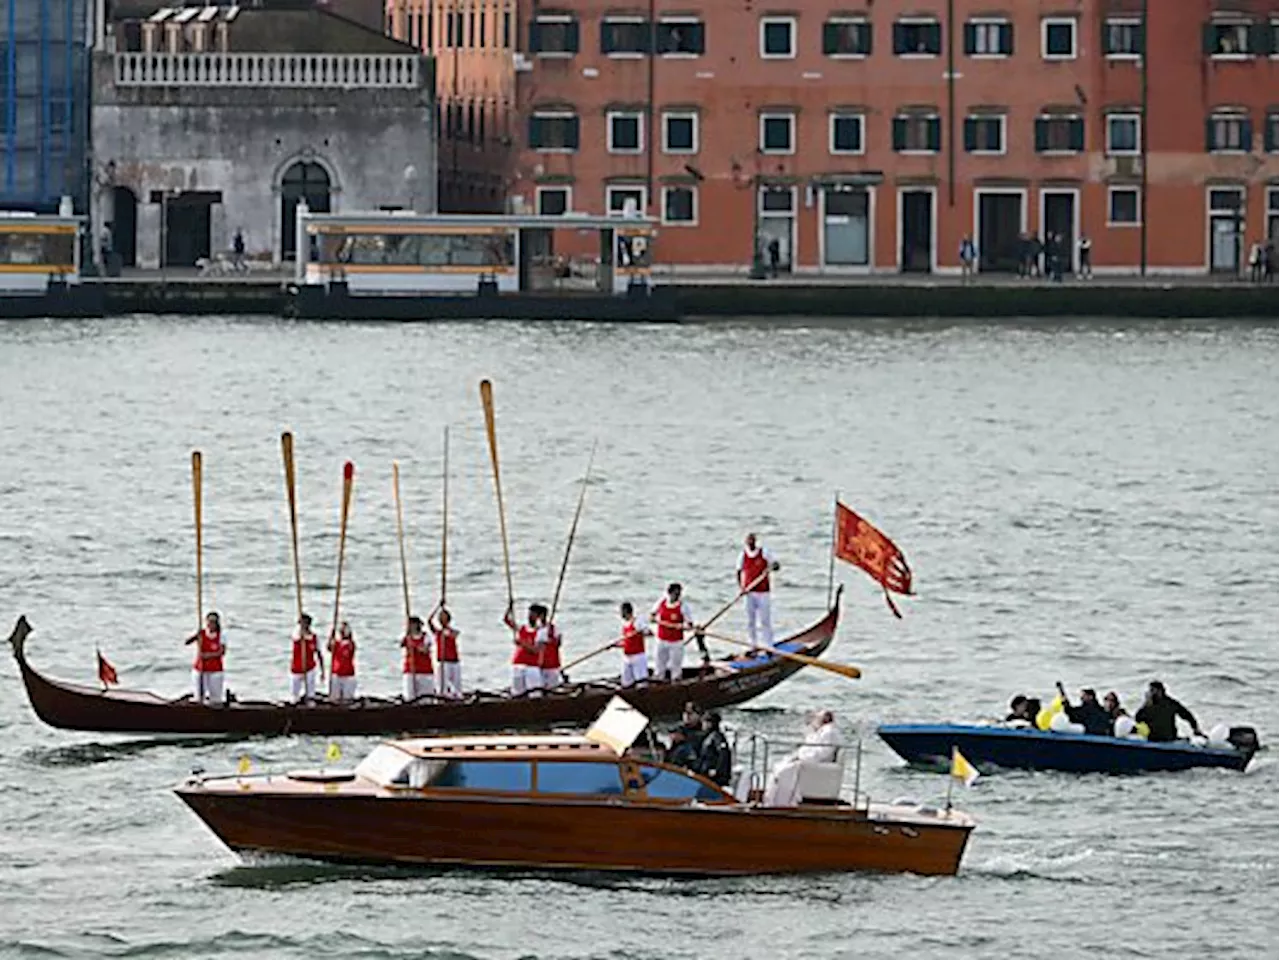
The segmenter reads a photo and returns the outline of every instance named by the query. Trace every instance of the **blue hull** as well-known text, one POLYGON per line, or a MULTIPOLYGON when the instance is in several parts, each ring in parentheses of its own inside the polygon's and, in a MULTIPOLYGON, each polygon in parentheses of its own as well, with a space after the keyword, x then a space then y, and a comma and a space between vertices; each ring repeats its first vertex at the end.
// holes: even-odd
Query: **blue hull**
POLYGON ((974 765, 1084 773, 1133 773, 1155 771, 1175 771, 1204 767, 1216 767, 1244 771, 1255 751, 1226 747, 1197 747, 1188 742, 1156 743, 1112 737, 983 726, 938 724, 881 725, 877 734, 910 765, 935 767, 949 765, 953 747, 958 747, 964 758, 974 765))

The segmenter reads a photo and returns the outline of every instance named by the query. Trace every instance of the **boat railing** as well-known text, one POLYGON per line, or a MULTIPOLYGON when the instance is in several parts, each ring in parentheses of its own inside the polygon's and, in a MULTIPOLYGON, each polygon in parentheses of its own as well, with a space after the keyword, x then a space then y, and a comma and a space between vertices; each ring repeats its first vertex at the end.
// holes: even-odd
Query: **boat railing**
MULTIPOLYGON (((776 765, 800 748, 813 745, 801 740, 770 738, 758 733, 732 731, 731 747, 734 757, 735 777, 732 785, 734 794, 743 800, 762 797, 776 765)), ((841 800, 845 792, 848 766, 851 757, 853 764, 853 780, 847 801, 857 809, 865 811, 870 803, 869 796, 861 791, 862 739, 826 745, 836 752, 830 763, 839 766, 841 800)))

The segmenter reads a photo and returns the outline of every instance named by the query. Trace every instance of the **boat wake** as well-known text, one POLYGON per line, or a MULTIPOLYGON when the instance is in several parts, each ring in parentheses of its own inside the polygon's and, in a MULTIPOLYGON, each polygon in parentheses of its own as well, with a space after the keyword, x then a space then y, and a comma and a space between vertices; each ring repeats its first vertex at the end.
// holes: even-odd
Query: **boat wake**
POLYGON ((27 749, 22 755, 24 760, 36 766, 53 768, 74 767, 86 767, 141 755, 160 747, 179 747, 183 748, 202 747, 228 742, 226 736, 200 738, 184 737, 164 737, 106 743, 90 742, 46 748, 40 747, 27 749))
POLYGON ((1073 869, 1077 866, 1093 859, 1097 852, 1091 847, 1078 850, 1065 850, 1060 853, 1034 853, 1000 854, 985 860, 972 859, 962 867, 962 875, 974 876, 1003 881, 1023 881, 1032 880, 1073 885, 1095 885, 1099 882, 1097 876, 1088 876, 1073 869))

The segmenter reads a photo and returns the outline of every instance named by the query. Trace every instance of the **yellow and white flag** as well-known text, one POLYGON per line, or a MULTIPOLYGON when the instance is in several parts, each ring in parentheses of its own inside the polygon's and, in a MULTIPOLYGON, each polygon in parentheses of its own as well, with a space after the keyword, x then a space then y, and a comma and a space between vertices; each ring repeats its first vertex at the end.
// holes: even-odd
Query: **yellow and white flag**
POLYGON ((966 787, 971 787, 980 776, 979 772, 960 752, 957 747, 953 747, 953 751, 950 772, 951 776, 963 782, 966 787))
POLYGON ((341 751, 337 743, 329 742, 326 752, 326 760, 330 762, 337 762, 341 757, 341 751))
POLYGON ((251 761, 249 755, 242 755, 239 759, 237 770, 240 776, 248 775, 251 769, 251 761))

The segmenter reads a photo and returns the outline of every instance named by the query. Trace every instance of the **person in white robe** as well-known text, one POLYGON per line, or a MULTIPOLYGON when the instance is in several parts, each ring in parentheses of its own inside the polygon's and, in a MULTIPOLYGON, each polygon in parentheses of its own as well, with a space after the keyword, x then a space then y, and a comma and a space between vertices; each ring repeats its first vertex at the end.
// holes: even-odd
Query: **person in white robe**
POLYGON ((799 792, 799 781, 801 772, 806 764, 835 762, 838 754, 839 734, 833 713, 829 709, 813 713, 803 743, 798 749, 781 760, 772 770, 765 789, 762 803, 766 806, 795 806, 801 799, 799 792))

